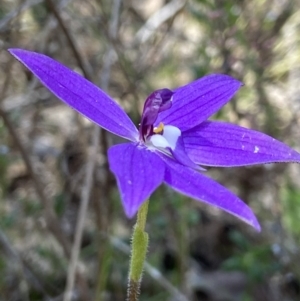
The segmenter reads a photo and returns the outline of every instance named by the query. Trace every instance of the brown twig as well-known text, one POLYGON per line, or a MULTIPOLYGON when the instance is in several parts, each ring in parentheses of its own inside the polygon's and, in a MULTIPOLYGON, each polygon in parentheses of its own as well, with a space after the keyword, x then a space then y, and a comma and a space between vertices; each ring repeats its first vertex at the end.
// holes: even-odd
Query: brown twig
POLYGON ((136 36, 136 43, 140 44, 141 43, 145 43, 157 30, 162 24, 171 18, 172 18, 179 12, 183 9, 186 3, 186 0, 173 0, 154 13, 137 33, 136 36))
POLYGON ((34 274, 23 261, 22 257, 20 256, 5 234, 5 233, 0 230, 0 250, 5 254, 7 258, 8 264, 10 266, 16 265, 18 269, 19 270, 20 270, 22 275, 27 282, 29 284, 33 286, 35 290, 36 290, 41 293, 46 297, 44 298, 49 298, 42 284, 38 278, 34 274))
POLYGON ((93 137, 93 143, 92 154, 89 155, 89 160, 86 167, 85 181, 82 189, 80 206, 77 221, 73 246, 72 245, 71 257, 68 270, 67 279, 67 283, 64 296, 64 301, 70 301, 72 298, 72 293, 74 285, 79 255, 83 232, 84 227, 84 223, 87 211, 92 188, 93 184, 93 176, 96 163, 96 158, 99 144, 99 140, 100 130, 98 126, 95 126, 93 137))
MULTIPOLYGON (((58 221, 51 205, 51 201, 48 197, 44 191, 43 185, 40 181, 34 169, 33 165, 29 156, 22 142, 17 133, 13 124, 10 120, 6 112, 0 107, 0 117, 2 117, 3 121, 14 141, 25 163, 27 169, 33 181, 36 192, 42 203, 43 204, 46 222, 47 227, 49 230, 61 244, 64 250, 64 252, 68 257, 70 254, 70 245, 65 237, 64 237, 59 225, 59 221, 58 221)), ((11 77, 10 72, 8 72, 5 80, 1 95, 1 101, 4 97, 9 84, 10 78, 11 77)), ((7 65, 10 66, 10 63, 7 65)))
MULTIPOLYGON (((71 259, 69 266, 67 280, 67 284, 64 297, 64 301, 69 301, 71 300, 74 284, 80 250, 81 243, 85 219, 92 188, 93 180, 93 176, 96 163, 96 156, 98 151, 99 145, 100 128, 96 125, 94 125, 93 140, 92 144, 93 146, 93 153, 89 156, 89 160, 87 164, 86 175, 84 185, 82 191, 80 207, 76 227, 74 243, 72 248, 72 252, 71 259)), ((107 52, 105 63, 102 74, 101 81, 101 87, 106 90, 108 89, 112 60, 113 48, 109 45, 107 52)), ((113 4, 111 24, 110 25, 110 36, 115 37, 117 32, 119 11, 120 7, 120 0, 115 0, 113 4)))
POLYGON ((6 31, 7 29, 11 29, 12 28, 8 26, 11 21, 15 18, 19 16, 22 12, 33 6, 40 4, 43 0, 29 0, 16 7, 18 8, 5 15, 0 21, 0 33, 6 31))
POLYGON ((88 79, 92 81, 93 77, 93 73, 91 68, 84 58, 83 58, 78 49, 76 43, 64 22, 59 12, 56 7, 56 6, 52 0, 45 0, 48 5, 50 9, 56 18, 58 22, 68 41, 70 48, 71 48, 80 68, 82 69, 84 76, 88 79))
MULTIPOLYGON (((16 130, 14 125, 10 120, 8 115, 5 110, 4 111, 0 105, 0 117, 2 117, 3 121, 19 151, 25 163, 27 169, 33 181, 34 186, 37 194, 42 203, 45 217, 46 221, 46 225, 49 230, 59 242, 62 246, 65 254, 68 257, 70 254, 70 245, 68 241, 61 230, 59 222, 53 210, 52 203, 50 199, 44 190, 44 186, 37 175, 34 169, 31 159, 16 130)), ((10 78, 10 72, 8 72, 4 84, 3 90, 2 90, 0 103, 4 97, 9 84, 10 78)))
POLYGON ((9 132, 13 139, 25 163, 27 169, 33 181, 34 186, 37 194, 42 203, 45 217, 46 221, 46 225, 49 230, 59 242, 62 246, 66 256, 69 257, 71 248, 69 242, 64 235, 60 227, 60 224, 55 214, 52 206, 51 201, 47 195, 44 190, 44 186, 41 182, 34 169, 31 159, 28 154, 25 147, 22 142, 16 131, 15 127, 8 117, 6 112, 0 108, 0 117, 2 117, 4 123, 9 132))

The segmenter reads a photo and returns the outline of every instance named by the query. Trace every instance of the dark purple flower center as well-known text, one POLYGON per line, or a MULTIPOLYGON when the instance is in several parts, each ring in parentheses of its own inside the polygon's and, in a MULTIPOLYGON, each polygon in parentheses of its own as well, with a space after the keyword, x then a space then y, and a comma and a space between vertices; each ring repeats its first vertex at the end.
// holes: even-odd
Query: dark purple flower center
POLYGON ((141 140, 146 141, 147 138, 155 133, 161 133, 163 130, 163 123, 159 127, 159 131, 154 132, 154 124, 157 119, 159 113, 166 110, 171 108, 172 104, 172 99, 174 92, 168 89, 159 89, 150 94, 147 98, 145 102, 143 112, 139 129, 140 137, 141 140))

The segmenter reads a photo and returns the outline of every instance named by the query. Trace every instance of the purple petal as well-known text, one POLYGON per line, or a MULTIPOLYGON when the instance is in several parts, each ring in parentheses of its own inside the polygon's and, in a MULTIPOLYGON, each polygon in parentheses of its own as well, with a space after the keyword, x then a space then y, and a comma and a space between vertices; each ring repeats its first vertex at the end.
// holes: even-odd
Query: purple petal
POLYGON ((206 121, 200 125, 183 133, 182 134, 184 141, 186 151, 190 158, 195 162, 202 165, 228 167, 277 162, 296 162, 300 163, 300 154, 284 144, 265 134, 252 130, 247 129, 233 124, 222 122, 216 122, 206 121))
POLYGON ((187 130, 199 124, 216 112, 230 100, 240 87, 242 83, 235 79, 229 76, 220 74, 206 76, 184 86, 177 88, 173 96, 173 103, 171 108, 159 114, 156 124, 162 122, 166 125, 172 125, 178 127, 182 131, 187 130))
POLYGON ((196 164, 190 159, 185 150, 185 149, 182 136, 180 136, 177 141, 175 149, 173 150, 170 148, 168 148, 169 150, 172 154, 175 159, 180 163, 184 165, 192 168, 198 170, 205 170, 196 164))
POLYGON ((18 59, 22 63, 54 94, 63 101, 74 109, 105 129, 115 134, 130 140, 138 140, 138 132, 135 126, 122 108, 111 98, 104 92, 96 86, 76 73, 54 60, 44 55, 34 52, 17 49, 9 49, 10 53, 18 59))
POLYGON ((110 168, 116 177, 118 186, 121 194, 121 197, 126 214, 128 217, 132 217, 137 211, 142 203, 149 198, 152 193, 163 181, 165 169, 165 164, 156 153, 151 151, 143 146, 130 143, 122 144, 111 147, 108 151, 108 156, 110 168))
POLYGON ((255 216, 250 208, 241 200, 231 192, 221 185, 220 184, 196 171, 179 164, 166 157, 162 157, 166 163, 165 182, 177 191, 195 199, 224 210, 225 211, 232 214, 252 226, 260 232, 260 226, 255 216))

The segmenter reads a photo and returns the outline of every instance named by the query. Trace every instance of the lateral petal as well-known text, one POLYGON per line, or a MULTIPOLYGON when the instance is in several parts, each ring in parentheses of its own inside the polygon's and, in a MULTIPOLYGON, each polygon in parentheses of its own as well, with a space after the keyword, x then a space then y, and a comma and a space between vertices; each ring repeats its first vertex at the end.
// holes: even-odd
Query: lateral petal
POLYGON ((138 132, 135 126, 122 108, 109 96, 99 88, 78 74, 56 61, 42 54, 37 53, 20 49, 11 49, 8 51, 31 71, 48 89, 60 99, 71 107, 91 120, 103 128, 119 136, 135 141, 138 139, 138 132))
POLYGON ((142 203, 149 198, 152 193, 162 182, 164 178, 165 164, 157 154, 143 146, 131 143, 126 143, 113 146, 108 150, 108 157, 110 169, 116 177, 126 215, 131 218, 137 211, 142 203))
POLYGON ((208 118, 228 102, 238 90, 242 84, 241 82, 227 75, 217 74, 213 74, 201 78, 184 86, 178 88, 174 91, 172 107, 169 109, 159 114, 157 119, 156 124, 162 122, 166 125, 172 125, 178 127, 182 132, 196 126, 208 118))
POLYGON ((183 141, 182 136, 180 136, 177 141, 176 146, 174 149, 170 148, 169 149, 175 159, 180 163, 188 167, 198 170, 205 170, 203 169, 192 161, 187 154, 185 149, 183 141))
POLYGON ((166 157, 162 157, 166 163, 165 182, 175 190, 183 194, 208 204, 219 208, 237 217, 253 227, 260 232, 260 226, 255 216, 250 208, 241 200, 235 195, 220 184, 196 171, 173 161, 166 157))
POLYGON ((213 121, 206 121, 196 127, 182 133, 183 138, 186 151, 189 156, 195 163, 208 166, 217 166, 221 167, 240 166, 278 162, 296 162, 300 163, 300 154, 281 142, 265 134, 229 123, 213 121))

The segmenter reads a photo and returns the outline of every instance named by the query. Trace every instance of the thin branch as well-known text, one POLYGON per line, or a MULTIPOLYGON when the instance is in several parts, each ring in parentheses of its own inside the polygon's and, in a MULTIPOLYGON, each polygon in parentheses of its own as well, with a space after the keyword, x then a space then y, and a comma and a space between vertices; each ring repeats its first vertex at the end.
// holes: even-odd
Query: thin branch
POLYGON ((72 50, 75 57, 77 61, 79 66, 83 72, 84 76, 88 79, 92 81, 93 77, 93 74, 91 66, 87 63, 87 61, 83 58, 78 49, 75 41, 64 22, 64 21, 56 7, 56 6, 52 0, 45 0, 48 5, 50 9, 56 18, 58 22, 68 41, 69 45, 72 50))
POLYGON ((5 97, 5 95, 7 91, 11 78, 11 72, 10 72, 13 61, 13 58, 10 56, 7 64, 3 71, 4 71, 4 74, 7 74, 5 78, 4 82, 2 86, 2 89, 0 93, 0 105, 1 105, 5 97))
POLYGON ((36 173, 33 166, 31 159, 28 154, 24 146, 15 129, 15 127, 8 117, 6 112, 0 108, 0 116, 3 120, 5 125, 13 139, 25 163, 27 169, 33 182, 36 192, 43 205, 44 213, 45 218, 47 227, 49 230, 59 242, 62 246, 66 256, 69 257, 70 253, 70 246, 69 242, 63 234, 62 230, 61 230, 59 221, 56 216, 52 207, 52 203, 48 196, 44 191, 44 185, 40 181, 40 177, 36 173))
POLYGON ((84 226, 84 223, 86 215, 92 187, 93 183, 93 176, 96 163, 96 158, 98 149, 99 141, 99 128, 95 126, 92 142, 93 145, 91 154, 89 156, 89 160, 86 167, 85 180, 81 195, 81 199, 79 211, 77 219, 74 242, 73 243, 67 277, 67 283, 64 296, 64 301, 68 301, 72 300, 72 293, 74 285, 77 268, 82 238, 84 226))
POLYGON ((17 9, 13 10, 0 20, 0 33, 5 31, 8 28, 12 29, 8 26, 11 21, 24 11, 31 7, 41 3, 44 0, 29 0, 25 2, 17 7, 17 9))
MULTIPOLYGON (((76 227, 74 243, 72 248, 71 259, 69 266, 67 278, 67 283, 64 296, 64 301, 71 301, 72 297, 72 293, 74 285, 80 250, 83 232, 85 218, 87 213, 87 210, 92 188, 94 171, 96 163, 96 158, 98 150, 99 144, 100 128, 96 125, 94 125, 92 154, 89 156, 89 160, 87 164, 86 176, 82 192, 80 205, 76 227)), ((105 65, 104 66, 101 79, 101 86, 104 90, 108 89, 111 67, 113 61, 112 56, 113 58, 114 51, 111 45, 109 45, 106 55, 105 65)), ((113 39, 116 36, 118 25, 120 5, 121 5, 121 0, 114 0, 113 4, 112 15, 110 25, 110 34, 113 39)))
POLYGON ((161 25, 171 18, 172 18, 185 6, 186 2, 186 0, 173 0, 164 6, 150 17, 142 28, 137 32, 136 36, 136 40, 138 43, 145 43, 155 32, 161 25))
MULTIPOLYGON (((2 117, 3 121, 20 153, 32 180, 37 194, 43 206, 44 214, 46 221, 46 225, 49 230, 59 242, 62 246, 65 254, 68 257, 70 254, 71 247, 68 241, 61 230, 59 221, 57 218, 53 209, 51 200, 45 192, 44 190, 44 186, 40 180, 40 177, 36 173, 32 163, 31 159, 16 130, 14 124, 10 120, 8 115, 5 110, 4 111, 0 105, 0 117, 2 117)), ((1 96, 4 97, 5 93, 5 89, 7 89, 9 82, 10 76, 8 71, 7 77, 5 81, 5 85, 1 96)), ((1 99, 0 102, 1 105, 1 99)))
POLYGON ((17 264, 17 266, 22 273, 23 278, 24 277, 28 284, 31 284, 34 288, 36 290, 44 295, 48 298, 49 296, 47 295, 45 290, 39 280, 23 262, 23 260, 15 249, 10 242, 5 233, 0 230, 0 249, 7 257, 9 261, 9 265, 11 266, 15 264, 17 264))

